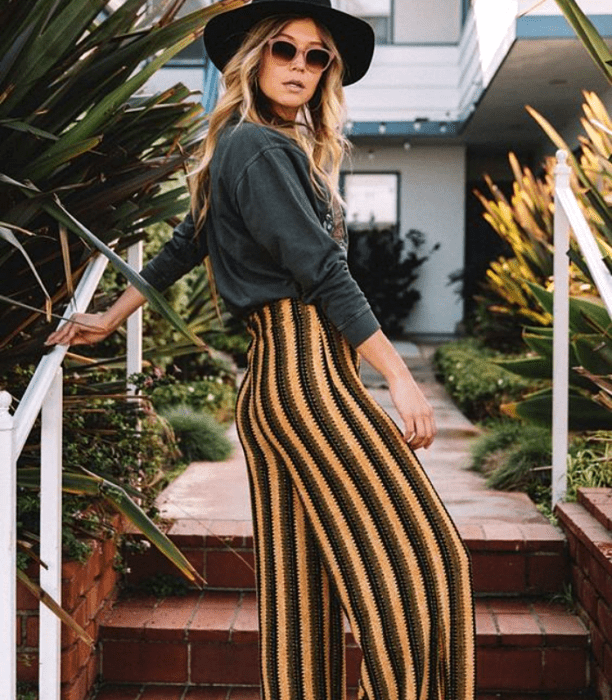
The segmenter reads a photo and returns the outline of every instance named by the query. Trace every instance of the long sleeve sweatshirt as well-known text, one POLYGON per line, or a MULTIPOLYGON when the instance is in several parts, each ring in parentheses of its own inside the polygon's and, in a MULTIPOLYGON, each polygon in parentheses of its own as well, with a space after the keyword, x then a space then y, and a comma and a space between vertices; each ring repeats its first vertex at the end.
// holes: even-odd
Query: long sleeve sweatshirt
POLYGON ((197 235, 190 213, 174 231, 173 237, 142 271, 142 276, 158 290, 165 289, 209 255, 219 293, 231 313, 242 316, 267 303, 283 298, 298 298, 307 303, 316 303, 353 346, 357 346, 377 330, 379 325, 366 299, 348 270, 345 245, 334 234, 334 218, 329 204, 318 196, 311 183, 307 157, 294 141, 273 129, 247 122, 238 125, 230 123, 221 134, 210 165, 211 189, 210 207, 202 230, 197 235))

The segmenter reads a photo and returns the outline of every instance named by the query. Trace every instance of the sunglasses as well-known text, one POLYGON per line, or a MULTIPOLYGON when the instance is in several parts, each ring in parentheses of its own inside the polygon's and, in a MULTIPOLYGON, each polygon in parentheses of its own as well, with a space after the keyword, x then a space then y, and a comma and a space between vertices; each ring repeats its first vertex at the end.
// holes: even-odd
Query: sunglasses
POLYGON ((334 58, 333 53, 324 48, 313 48, 305 50, 300 50, 295 44, 288 40, 279 38, 273 38, 268 41, 270 55, 278 65, 289 65, 296 57, 299 54, 303 55, 306 68, 312 72, 323 72, 331 63, 334 58))

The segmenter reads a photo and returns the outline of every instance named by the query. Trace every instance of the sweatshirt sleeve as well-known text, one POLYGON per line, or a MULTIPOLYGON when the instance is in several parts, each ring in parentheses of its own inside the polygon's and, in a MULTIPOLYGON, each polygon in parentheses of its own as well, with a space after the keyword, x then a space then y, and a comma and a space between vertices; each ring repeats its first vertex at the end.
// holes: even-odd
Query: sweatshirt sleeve
POLYGON ((141 276, 155 288, 159 291, 163 291, 198 264, 202 262, 208 253, 205 232, 201 231, 196 236, 195 227, 191 212, 189 212, 181 223, 174 229, 172 237, 164 246, 145 266, 141 272, 141 276))
POLYGON ((271 147, 260 152, 248 160, 235 187, 235 202, 249 232, 279 266, 289 272, 300 288, 302 300, 306 303, 317 302, 328 317, 353 346, 357 346, 375 332, 380 327, 365 297, 348 270, 345 250, 327 232, 320 222, 313 201, 309 197, 314 195, 307 166, 301 155, 287 148, 271 147))

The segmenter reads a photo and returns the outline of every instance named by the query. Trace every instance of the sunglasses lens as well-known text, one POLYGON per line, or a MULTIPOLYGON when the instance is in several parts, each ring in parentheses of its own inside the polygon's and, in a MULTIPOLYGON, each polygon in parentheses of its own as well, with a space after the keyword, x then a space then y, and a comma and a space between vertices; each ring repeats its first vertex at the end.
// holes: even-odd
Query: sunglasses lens
POLYGON ((306 55, 306 62, 309 67, 318 70, 324 70, 328 65, 330 61, 330 56, 327 51, 316 49, 310 49, 306 55))
POLYGON ((271 53, 274 58, 282 62, 290 63, 295 58, 297 51, 296 47, 292 44, 278 39, 271 44, 271 53))

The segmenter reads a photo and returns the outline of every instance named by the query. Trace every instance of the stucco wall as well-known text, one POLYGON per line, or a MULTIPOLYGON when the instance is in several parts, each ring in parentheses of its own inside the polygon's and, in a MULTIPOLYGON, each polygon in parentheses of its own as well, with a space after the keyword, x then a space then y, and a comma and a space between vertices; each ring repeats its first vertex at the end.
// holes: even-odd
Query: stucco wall
POLYGON ((448 0, 395 0, 394 5, 395 16, 394 21, 394 41, 398 43, 454 43, 458 42, 461 26, 461 4, 459 0, 455 0, 449 4, 448 0))
POLYGON ((447 286, 449 274, 462 268, 464 260, 465 210, 465 148, 461 146, 413 146, 408 152, 401 147, 373 147, 373 159, 368 156, 369 147, 356 147, 345 171, 395 171, 400 173, 400 231, 403 233, 414 227, 426 234, 426 247, 440 241, 441 246, 421 268, 417 285, 422 295, 407 322, 406 329, 407 333, 430 334, 453 334, 462 316, 462 305, 452 286, 447 286))

